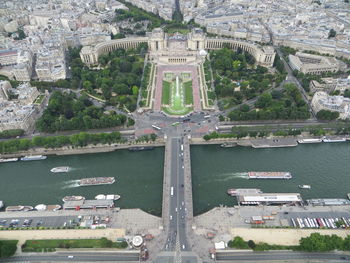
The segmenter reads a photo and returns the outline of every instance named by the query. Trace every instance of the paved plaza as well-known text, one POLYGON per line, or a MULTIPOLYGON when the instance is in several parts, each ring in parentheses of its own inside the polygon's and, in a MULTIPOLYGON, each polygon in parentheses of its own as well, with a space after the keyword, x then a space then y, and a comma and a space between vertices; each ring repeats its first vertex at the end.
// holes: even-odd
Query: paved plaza
POLYGON ((157 75, 154 100, 154 111, 161 111, 162 107, 162 99, 163 85, 164 73, 169 72, 179 74, 183 72, 188 72, 191 74, 192 80, 193 103, 193 111, 201 111, 200 89, 197 71, 197 66, 185 65, 157 65, 157 75))

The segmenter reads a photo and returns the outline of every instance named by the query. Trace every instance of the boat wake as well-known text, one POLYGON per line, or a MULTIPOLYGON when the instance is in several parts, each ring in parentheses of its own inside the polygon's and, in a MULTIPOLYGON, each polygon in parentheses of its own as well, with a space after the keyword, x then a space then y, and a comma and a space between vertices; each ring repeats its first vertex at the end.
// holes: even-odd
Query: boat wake
POLYGON ((248 174, 243 172, 244 173, 227 173, 221 174, 214 179, 216 181, 228 181, 234 179, 248 179, 248 174))
POLYGON ((63 185, 62 189, 66 189, 78 187, 80 186, 79 183, 80 180, 71 180, 63 182, 64 186, 63 185))

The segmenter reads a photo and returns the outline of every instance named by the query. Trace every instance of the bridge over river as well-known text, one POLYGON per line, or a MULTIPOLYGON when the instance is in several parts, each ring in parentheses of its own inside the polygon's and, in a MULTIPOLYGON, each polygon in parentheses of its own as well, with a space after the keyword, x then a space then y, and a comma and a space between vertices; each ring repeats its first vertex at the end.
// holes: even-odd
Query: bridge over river
POLYGON ((191 174, 190 151, 189 137, 170 136, 167 139, 165 150, 164 179, 163 184, 163 194, 162 215, 163 225, 167 234, 162 251, 154 261, 158 263, 175 262, 186 262, 190 263, 201 262, 199 258, 191 249, 193 245, 189 237, 192 230, 193 210, 191 174))

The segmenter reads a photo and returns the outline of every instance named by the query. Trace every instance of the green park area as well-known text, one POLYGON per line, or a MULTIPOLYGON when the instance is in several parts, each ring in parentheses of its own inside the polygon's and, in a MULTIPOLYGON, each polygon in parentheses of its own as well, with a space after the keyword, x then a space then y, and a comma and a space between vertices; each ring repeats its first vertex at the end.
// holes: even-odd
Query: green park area
POLYGON ((163 104, 162 110, 166 113, 172 115, 183 115, 187 114, 193 110, 193 105, 192 84, 191 75, 188 73, 175 74, 171 73, 165 73, 164 75, 162 91, 162 106, 163 104))
POLYGON ((124 242, 113 242, 105 238, 99 239, 69 239, 65 240, 63 239, 41 240, 28 240, 23 244, 22 249, 23 252, 39 252, 44 251, 48 252, 53 251, 57 248, 126 248, 128 243, 124 242))

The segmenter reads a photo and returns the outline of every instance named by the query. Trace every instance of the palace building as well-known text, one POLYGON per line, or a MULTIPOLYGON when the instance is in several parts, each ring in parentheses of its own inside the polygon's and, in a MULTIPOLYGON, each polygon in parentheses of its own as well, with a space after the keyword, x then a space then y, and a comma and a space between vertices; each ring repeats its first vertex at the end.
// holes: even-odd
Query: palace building
POLYGON ((196 61, 199 55, 199 51, 206 50, 213 50, 227 47, 236 50, 240 49, 251 54, 259 65, 267 67, 272 67, 274 62, 275 54, 273 47, 269 46, 261 46, 255 43, 226 38, 209 38, 201 29, 197 28, 192 29, 192 31, 186 35, 180 34, 178 33, 170 35, 166 33, 158 27, 144 37, 133 37, 122 39, 106 41, 92 46, 84 46, 80 52, 80 56, 83 62, 88 65, 94 65, 98 64, 98 59, 100 55, 108 53, 119 48, 136 48, 143 43, 147 44, 150 52, 150 58, 155 62, 169 64, 187 64, 196 61))

